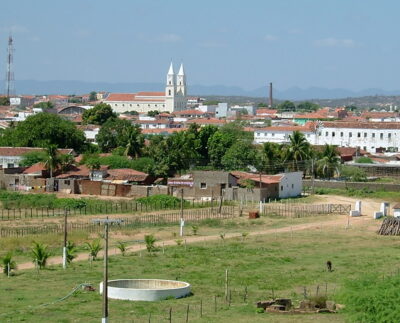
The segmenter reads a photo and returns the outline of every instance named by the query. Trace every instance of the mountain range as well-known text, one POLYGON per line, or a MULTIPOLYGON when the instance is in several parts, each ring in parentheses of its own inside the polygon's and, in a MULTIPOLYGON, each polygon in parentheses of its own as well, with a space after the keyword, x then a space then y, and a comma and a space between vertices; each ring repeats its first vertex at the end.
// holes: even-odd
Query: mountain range
MULTIPOLYGON (((17 94, 33 94, 37 95, 54 94, 81 94, 88 93, 92 91, 104 91, 111 92, 132 93, 140 91, 163 91, 165 86, 161 83, 120 82, 119 83, 103 82, 63 81, 59 80, 51 81, 23 80, 16 80, 15 85, 17 94)), ((389 91, 377 88, 372 88, 359 91, 355 91, 342 88, 334 88, 310 87, 306 88, 292 87, 284 90, 274 89, 273 97, 278 99, 287 100, 335 99, 342 98, 381 95, 400 95, 400 91, 389 91)), ((212 95, 231 96, 264 97, 268 97, 268 90, 267 86, 258 88, 253 90, 244 90, 242 87, 218 85, 194 85, 188 85, 190 95, 197 96, 208 96, 212 95)))

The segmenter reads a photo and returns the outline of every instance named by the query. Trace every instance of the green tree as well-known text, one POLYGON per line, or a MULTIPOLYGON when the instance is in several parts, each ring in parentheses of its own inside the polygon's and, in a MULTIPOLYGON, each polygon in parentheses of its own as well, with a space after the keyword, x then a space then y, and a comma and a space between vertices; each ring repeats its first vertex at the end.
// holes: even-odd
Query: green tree
POLYGON ((21 166, 28 167, 33 165, 39 162, 44 162, 46 159, 46 152, 44 151, 34 151, 26 153, 22 157, 22 159, 20 163, 21 166))
POLYGON ((322 153, 319 160, 317 162, 317 170, 321 177, 331 179, 334 175, 334 174, 339 172, 340 159, 338 151, 337 151, 335 146, 326 144, 322 153))
POLYGON ((4 96, 3 96, 1 97, 0 98, 0 106, 8 106, 10 105, 10 101, 9 98, 8 98, 4 96))
POLYGON ((128 151, 132 156, 138 156, 144 144, 144 138, 141 134, 141 128, 137 125, 132 125, 129 121, 125 120, 117 119, 110 119, 104 123, 96 137, 96 140, 100 148, 104 152, 109 152, 118 147, 124 147, 125 149, 129 148, 128 151))
POLYGON ((127 244, 124 242, 121 241, 117 242, 117 247, 120 251, 123 257, 124 256, 125 256, 127 249, 127 244))
POLYGON ((73 158, 75 157, 70 154, 62 154, 58 156, 59 164, 60 167, 62 172, 64 172, 68 170, 74 163, 75 159, 73 158))
POLYGON ((27 147, 42 147, 50 145, 55 145, 61 148, 71 148, 78 152, 82 151, 85 146, 85 137, 83 132, 77 129, 74 123, 61 118, 55 114, 45 113, 40 113, 29 117, 24 121, 20 122, 14 127, 7 128, 1 135, 0 140, 0 146, 27 147))
POLYGON ((160 111, 156 110, 152 110, 148 112, 147 115, 151 117, 155 117, 155 116, 160 114, 160 111))
POLYGON ((198 155, 199 153, 200 164, 203 165, 208 165, 210 161, 209 150, 209 148, 208 143, 210 138, 218 131, 218 127, 212 125, 208 125, 203 127, 198 130, 198 134, 199 146, 197 150, 198 155))
POLYGON ((15 270, 17 267, 16 263, 13 259, 13 255, 11 251, 10 251, 6 253, 6 255, 1 258, 1 262, 3 269, 3 273, 8 276, 10 274, 11 270, 15 270))
POLYGON ((90 101, 92 102, 97 100, 97 92, 93 91, 91 91, 89 95, 89 101, 90 101))
POLYGON ((47 168, 50 172, 50 178, 54 177, 53 176, 53 173, 58 167, 60 163, 60 161, 58 157, 58 153, 57 146, 55 145, 48 145, 45 149, 46 157, 44 162, 45 164, 46 170, 47 168))
POLYGON ((86 247, 88 251, 89 249, 89 256, 93 259, 91 260, 96 260, 97 257, 99 252, 103 249, 102 248, 98 239, 97 239, 92 242, 93 243, 86 242, 86 247))
POLYGON ((67 241, 66 251, 66 259, 68 264, 70 264, 77 256, 77 248, 75 244, 76 243, 70 242, 72 241, 67 241))
POLYGON ((31 253, 33 262, 36 263, 40 270, 46 267, 47 261, 50 256, 50 252, 48 251, 48 247, 45 245, 37 242, 33 242, 33 245, 31 249, 31 253))
POLYGON ((145 241, 147 251, 150 253, 154 251, 155 251, 156 247, 155 248, 156 237, 155 239, 154 235, 145 235, 144 239, 145 241))
POLYGON ((310 145, 306 139, 303 133, 299 131, 294 131, 289 137, 289 144, 285 148, 284 154, 285 156, 285 162, 292 162, 293 170, 297 171, 304 168, 305 165, 302 162, 306 161, 310 156, 310 145))
POLYGON ((83 123, 86 124, 91 124, 102 125, 110 119, 114 119, 118 117, 117 116, 115 112, 114 112, 109 104, 101 103, 97 104, 93 108, 85 110, 82 116, 83 123))
POLYGON ((348 180, 356 182, 363 182, 367 180, 367 176, 364 170, 361 169, 357 167, 349 166, 342 165, 340 168, 340 176, 344 177, 348 180))
POLYGON ((36 108, 40 108, 44 110, 49 109, 55 108, 54 107, 54 103, 53 103, 50 101, 44 101, 46 102, 41 102, 34 105, 33 107, 36 108))
POLYGON ((221 162, 225 170, 248 170, 248 166, 253 166, 256 162, 256 151, 254 147, 251 142, 247 141, 238 140, 227 150, 222 159, 221 162))
POLYGON ((278 105, 277 108, 280 111, 295 111, 296 109, 295 104, 293 102, 286 100, 278 105))
POLYGON ((274 174, 280 172, 284 170, 282 166, 282 146, 276 143, 267 142, 262 145, 261 151, 260 149, 258 156, 259 162, 259 170, 265 173, 274 174))
POLYGON ((317 104, 307 101, 303 102, 302 102, 297 105, 297 110, 305 111, 309 112, 312 111, 316 111, 320 109, 321 107, 317 104))

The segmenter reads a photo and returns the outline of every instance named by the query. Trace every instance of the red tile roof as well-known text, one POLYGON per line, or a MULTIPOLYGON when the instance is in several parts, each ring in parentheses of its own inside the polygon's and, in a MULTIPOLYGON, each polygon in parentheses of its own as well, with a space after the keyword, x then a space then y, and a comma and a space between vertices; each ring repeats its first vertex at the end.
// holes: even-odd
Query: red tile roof
POLYGON ((399 113, 395 112, 368 112, 366 111, 361 113, 361 117, 366 118, 392 118, 399 117, 399 113))
MULTIPOLYGON (((21 156, 27 153, 35 151, 44 151, 44 149, 43 148, 25 147, 0 147, 0 156, 21 156)), ((73 149, 58 149, 58 152, 62 154, 73 154, 73 149)))
POLYGON ((171 134, 175 132, 179 132, 187 130, 187 128, 159 128, 157 129, 142 129, 141 133, 144 134, 171 134))
POLYGON ((46 171, 45 163, 39 162, 27 168, 23 171, 23 174, 42 174, 43 171, 46 171))
POLYGON ((258 128, 257 127, 257 131, 280 132, 292 132, 296 131, 305 132, 311 132, 313 131, 311 127, 312 126, 270 126, 272 127, 258 128))
MULTIPOLYGON (((233 176, 239 179, 239 182, 243 182, 244 180, 248 180, 248 179, 258 183, 260 182, 260 175, 252 173, 245 172, 239 171, 232 171, 234 172, 230 172, 233 176)), ((261 183, 268 184, 275 184, 280 183, 280 179, 281 180, 283 175, 266 175, 262 174, 261 177, 261 183)))
POLYGON ((135 94, 131 93, 111 93, 106 99, 105 101, 134 101, 135 97, 135 94))
POLYGON ((275 114, 279 111, 275 109, 271 109, 263 108, 261 109, 257 109, 256 112, 257 115, 261 115, 265 114, 270 115, 275 114))
POLYGON ((175 115, 201 115, 208 114, 207 112, 203 112, 199 110, 193 109, 187 109, 189 110, 176 111, 172 113, 175 115))
POLYGON ((221 120, 216 118, 198 118, 196 119, 188 120, 187 123, 195 123, 200 125, 207 124, 220 124, 222 125, 226 123, 226 121, 225 120, 221 120))
POLYGON ((135 95, 138 96, 165 96, 165 93, 163 92, 139 92, 135 95))

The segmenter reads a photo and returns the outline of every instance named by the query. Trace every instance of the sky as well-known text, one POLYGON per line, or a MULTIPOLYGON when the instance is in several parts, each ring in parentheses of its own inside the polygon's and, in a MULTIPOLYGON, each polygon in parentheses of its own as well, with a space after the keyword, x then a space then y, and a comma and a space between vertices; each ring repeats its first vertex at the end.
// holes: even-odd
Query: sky
POLYGON ((177 70, 180 63, 184 63, 189 84, 239 86, 247 90, 259 88, 272 81, 277 88, 284 89, 296 86, 304 88, 310 87, 341 88, 356 90, 375 88, 390 90, 399 89, 400 55, 399 19, 400 1, 392 0, 213 0, 73 0, 64 1, 43 0, 3 0, 0 15, 0 75, 5 75, 7 40, 10 31, 14 38, 14 73, 17 80, 63 80, 160 83, 165 81, 165 75, 172 58, 177 70))

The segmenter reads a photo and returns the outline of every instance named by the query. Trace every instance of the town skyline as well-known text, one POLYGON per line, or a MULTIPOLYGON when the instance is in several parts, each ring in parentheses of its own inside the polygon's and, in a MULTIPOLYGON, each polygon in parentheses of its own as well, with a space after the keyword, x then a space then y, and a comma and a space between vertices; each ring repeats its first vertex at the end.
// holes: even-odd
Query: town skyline
POLYGON ((320 87, 330 89, 340 88, 356 91, 372 88, 384 91, 397 91, 396 75, 398 67, 396 53, 399 45, 395 40, 395 11, 400 5, 393 1, 385 1, 385 6, 380 6, 370 1, 340 1, 320 3, 314 0, 300 2, 284 1, 277 3, 269 1, 252 1, 250 6, 243 6, 240 1, 211 3, 206 1, 201 4, 176 1, 165 3, 158 1, 121 2, 119 6, 110 6, 106 1, 57 3, 42 1, 34 5, 28 1, 6 4, 6 10, 1 12, 0 39, 3 48, 0 52, 0 73, 5 75, 7 38, 11 32, 15 41, 14 65, 15 79, 45 81, 59 80, 66 81, 125 83, 133 82, 152 83, 162 83, 164 71, 172 58, 175 64, 184 63, 189 75, 188 85, 218 85, 243 88, 245 92, 259 88, 272 81, 277 89, 320 87), (149 24, 149 19, 158 23, 149 24))

